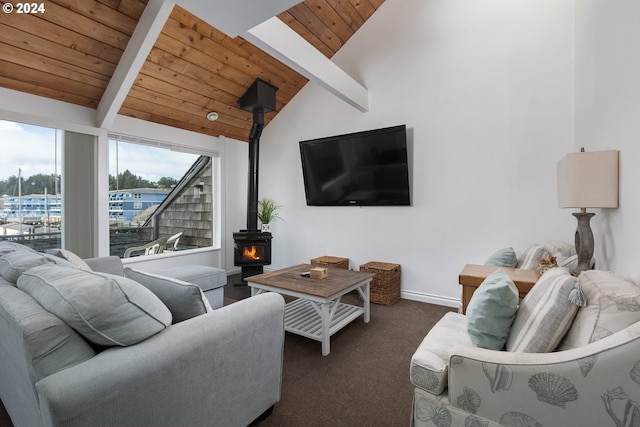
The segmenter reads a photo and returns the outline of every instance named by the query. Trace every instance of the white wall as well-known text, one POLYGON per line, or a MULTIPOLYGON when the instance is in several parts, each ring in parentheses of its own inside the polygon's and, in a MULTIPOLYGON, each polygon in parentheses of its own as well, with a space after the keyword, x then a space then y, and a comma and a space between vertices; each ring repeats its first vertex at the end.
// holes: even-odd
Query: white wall
POLYGON ((640 179, 640 171, 637 165, 640 158, 640 145, 637 140, 640 133, 640 80, 640 3, 636 0, 614 0, 603 2, 596 0, 581 0, 576 2, 575 107, 575 151, 584 146, 587 151, 610 149, 620 150, 620 180, 619 197, 620 205, 618 209, 597 210, 591 222, 595 237, 598 268, 610 270, 628 276, 640 282, 640 271, 636 263, 640 257, 638 212, 640 208, 640 195, 637 190, 640 179))
MULTIPOLYGON (((456 279, 464 263, 482 263, 493 251, 509 245, 520 251, 529 243, 573 239, 575 220, 568 212, 558 209, 556 195, 556 162, 573 147, 573 0, 526 0, 508 3, 501 0, 388 0, 333 59, 370 90, 370 112, 359 112, 313 84, 308 84, 263 131, 260 158, 260 197, 269 196, 285 207, 281 215, 284 220, 272 225, 274 237, 273 269, 308 261, 315 256, 330 255, 349 257, 353 268, 372 260, 401 263, 403 297, 456 306, 461 293, 456 279), (413 207, 306 207, 298 144, 301 140, 399 124, 407 124, 412 152, 413 207)), ((235 191, 246 194, 246 178, 235 191)))
POLYGON ((226 148, 226 181, 227 185, 225 210, 227 221, 227 228, 225 233, 227 244, 225 252, 226 256, 226 270, 228 274, 240 273, 240 267, 234 267, 233 233, 247 228, 247 192, 248 160, 248 144, 237 140, 227 139, 226 148))
MULTIPOLYGON (((588 150, 619 149, 621 164, 620 209, 598 211, 593 220, 598 266, 640 279, 635 263, 640 254, 636 241, 640 228, 635 213, 640 209, 640 196, 635 189, 640 173, 634 164, 639 157, 640 122, 636 119, 640 104, 640 56, 640 3, 636 0, 522 0, 514 3, 497 0, 388 0, 333 59, 369 89, 371 110, 363 114, 310 83, 264 130, 261 144, 260 193, 284 205, 283 220, 274 224, 274 269, 322 255, 349 256, 353 268, 373 259, 403 264, 403 297, 455 304, 460 293, 456 275, 466 262, 481 263, 492 251, 508 245, 520 250, 529 243, 557 239, 572 241, 576 223, 569 211, 556 208, 555 162, 567 152, 583 146, 588 150), (409 128, 413 165, 413 207, 345 208, 306 207, 298 147, 300 140, 403 123, 409 128)), ((150 124, 139 125, 134 119, 120 118, 114 130, 147 138, 172 140, 191 146, 222 151, 225 187, 223 255, 201 254, 198 262, 214 265, 219 262, 233 270, 231 233, 246 226, 247 144, 228 139, 219 144, 217 139, 150 124)), ((105 140, 105 131, 94 127, 96 111, 0 88, 0 118, 94 134, 105 140)))

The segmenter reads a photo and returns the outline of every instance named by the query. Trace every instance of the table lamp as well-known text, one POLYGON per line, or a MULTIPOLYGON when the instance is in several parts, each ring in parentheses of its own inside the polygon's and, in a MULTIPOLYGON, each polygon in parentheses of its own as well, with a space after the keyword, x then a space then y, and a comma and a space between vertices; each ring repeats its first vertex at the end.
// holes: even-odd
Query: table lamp
POLYGON ((580 212, 572 213, 577 219, 578 224, 575 236, 575 245, 578 257, 578 266, 575 272, 580 272, 591 268, 594 249, 594 242, 593 233, 590 226, 590 219, 596 214, 585 211, 589 208, 618 208, 618 175, 619 151, 614 150, 587 152, 582 148, 581 152, 566 154, 558 163, 558 203, 560 208, 580 208, 580 212))

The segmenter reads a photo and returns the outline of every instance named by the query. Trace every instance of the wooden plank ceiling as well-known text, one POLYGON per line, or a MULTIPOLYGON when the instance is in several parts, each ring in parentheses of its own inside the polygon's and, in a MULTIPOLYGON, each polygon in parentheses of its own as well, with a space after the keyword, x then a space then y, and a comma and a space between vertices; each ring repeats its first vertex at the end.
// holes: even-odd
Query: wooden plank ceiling
MULTIPOLYGON (((307 82, 306 78, 262 51, 241 37, 231 38, 176 5, 120 109, 119 114, 215 136, 221 135, 246 141, 252 124, 252 113, 238 109, 237 100, 258 77, 277 87, 277 111, 265 114, 266 124, 290 101, 307 82), (208 111, 219 112, 218 121, 208 121, 205 117, 208 111)), ((0 24, 0 86, 11 89, 92 108, 97 107, 146 5, 147 0, 47 0, 45 13, 31 14, 3 14, 0 24)), ((307 0, 278 15, 280 19, 328 58, 332 57, 382 4, 384 0, 307 0)))

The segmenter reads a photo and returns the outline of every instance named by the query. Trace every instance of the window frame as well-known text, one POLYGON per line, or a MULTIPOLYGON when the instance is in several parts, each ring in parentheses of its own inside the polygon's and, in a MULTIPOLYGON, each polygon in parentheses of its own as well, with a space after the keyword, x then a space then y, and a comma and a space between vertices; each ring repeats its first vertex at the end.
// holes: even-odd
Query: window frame
MULTIPOLYGON (((175 252, 163 252, 162 254, 150 255, 143 257, 146 260, 155 257, 174 257, 205 252, 222 251, 223 233, 223 209, 221 204, 223 187, 221 155, 219 151, 212 149, 204 149, 186 145, 156 140, 149 138, 136 137, 117 132, 110 132, 106 134, 105 142, 107 158, 106 165, 104 165, 106 174, 106 185, 104 189, 105 193, 109 195, 109 173, 110 153, 109 144, 114 140, 125 143, 142 145, 177 152, 209 157, 211 160, 211 165, 212 171, 211 175, 212 201, 212 237, 210 246, 182 250, 175 252)), ((142 260, 141 256, 127 259, 127 261, 136 260, 142 260)), ((110 240, 107 233, 107 246, 110 250, 110 240)), ((107 202, 106 214, 107 222, 109 218, 107 202)), ((131 199, 133 200, 133 194, 130 194, 131 199)))

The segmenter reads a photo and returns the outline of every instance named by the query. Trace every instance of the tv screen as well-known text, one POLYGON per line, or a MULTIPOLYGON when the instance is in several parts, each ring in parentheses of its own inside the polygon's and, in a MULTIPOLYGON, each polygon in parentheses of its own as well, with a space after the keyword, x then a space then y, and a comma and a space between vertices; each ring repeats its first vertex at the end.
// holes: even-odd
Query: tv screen
POLYGON ((406 130, 405 125, 391 127, 304 141, 299 142, 300 148, 307 205, 316 206, 369 206, 410 205, 410 198, 406 130))

